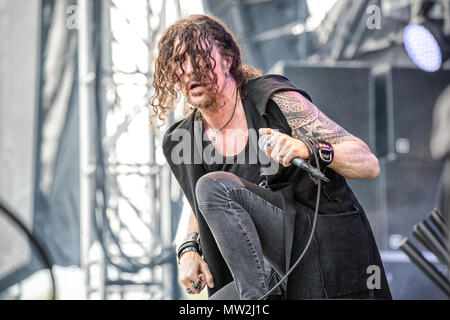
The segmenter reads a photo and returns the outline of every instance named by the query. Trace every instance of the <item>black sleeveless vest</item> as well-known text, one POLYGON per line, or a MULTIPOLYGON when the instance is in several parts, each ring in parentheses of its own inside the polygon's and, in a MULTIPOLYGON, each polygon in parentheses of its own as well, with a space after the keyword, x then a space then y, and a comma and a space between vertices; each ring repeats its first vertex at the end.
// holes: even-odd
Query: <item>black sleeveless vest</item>
MULTIPOLYGON (((312 244, 301 262, 290 276, 285 287, 287 299, 316 299, 340 296, 345 294, 367 290, 368 266, 377 265, 381 272, 381 289, 374 292, 378 298, 387 299, 391 297, 383 267, 369 223, 361 206, 343 177, 328 167, 324 173, 331 181, 327 183, 322 183, 322 188, 318 219, 312 244)), ((202 163, 202 126, 193 111, 187 118, 172 125, 166 132, 163 139, 163 151, 171 169, 189 202, 198 222, 204 258, 208 264, 214 278, 215 288, 208 288, 209 296, 233 280, 231 274, 203 217, 198 208, 195 193, 195 187, 199 178, 207 173, 202 163)), ((286 259, 286 267, 295 263, 305 246, 310 234, 318 187, 306 172, 294 166, 286 167, 280 166, 280 170, 274 175, 267 176, 270 187, 282 195, 284 208, 286 259)), ((304 91, 296 87, 285 77, 278 75, 267 75, 248 81, 245 87, 246 97, 250 102, 246 104, 252 106, 248 112, 254 121, 256 132, 259 128, 270 127, 291 136, 291 130, 281 110, 273 103, 268 103, 271 95, 279 91, 291 90, 299 92, 311 101, 310 96, 304 91)))

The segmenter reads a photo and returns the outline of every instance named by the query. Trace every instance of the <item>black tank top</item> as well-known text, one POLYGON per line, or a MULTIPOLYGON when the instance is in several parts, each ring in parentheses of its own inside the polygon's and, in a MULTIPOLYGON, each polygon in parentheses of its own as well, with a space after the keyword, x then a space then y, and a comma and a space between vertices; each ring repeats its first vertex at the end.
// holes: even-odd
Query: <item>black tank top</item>
POLYGON ((224 156, 214 148, 211 142, 208 138, 203 126, 202 125, 203 146, 204 158, 203 165, 207 172, 224 171, 235 174, 237 176, 253 183, 259 184, 264 180, 264 176, 261 175, 261 165, 259 162, 257 155, 258 150, 257 139, 253 118, 248 114, 251 107, 249 99, 245 97, 242 102, 247 122, 248 132, 248 138, 245 147, 237 154, 233 156, 224 156))

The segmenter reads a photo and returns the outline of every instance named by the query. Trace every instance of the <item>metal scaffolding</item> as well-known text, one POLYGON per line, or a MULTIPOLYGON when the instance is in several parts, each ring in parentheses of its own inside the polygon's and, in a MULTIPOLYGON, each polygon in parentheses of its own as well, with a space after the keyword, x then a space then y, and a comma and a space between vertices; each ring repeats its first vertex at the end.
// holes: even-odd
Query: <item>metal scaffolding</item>
MULTIPOLYGON (((152 94, 153 59, 157 40, 166 24, 166 1, 161 1, 159 7, 155 5, 155 1, 145 0, 136 1, 134 15, 122 1, 104 0, 97 7, 89 1, 79 0, 80 26, 79 38, 80 134, 80 207, 82 266, 86 276, 88 299, 180 299, 173 242, 175 231, 181 212, 182 200, 178 185, 173 183, 170 172, 160 149, 164 128, 157 130, 147 125, 150 112, 147 100, 152 94), (95 136, 96 150, 89 146, 90 137, 95 136)), ((177 0, 176 8, 180 8, 177 0)))

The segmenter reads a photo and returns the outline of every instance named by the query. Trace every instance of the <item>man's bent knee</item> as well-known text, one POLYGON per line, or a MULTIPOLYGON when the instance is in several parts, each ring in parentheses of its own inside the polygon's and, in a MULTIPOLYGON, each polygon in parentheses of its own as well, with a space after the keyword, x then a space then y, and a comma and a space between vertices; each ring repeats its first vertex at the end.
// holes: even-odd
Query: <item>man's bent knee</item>
POLYGON ((196 195, 197 201, 200 207, 205 206, 220 206, 223 202, 227 200, 227 186, 244 186, 240 178, 235 175, 231 173, 220 171, 215 172, 211 172, 202 176, 197 182, 196 187, 196 195))

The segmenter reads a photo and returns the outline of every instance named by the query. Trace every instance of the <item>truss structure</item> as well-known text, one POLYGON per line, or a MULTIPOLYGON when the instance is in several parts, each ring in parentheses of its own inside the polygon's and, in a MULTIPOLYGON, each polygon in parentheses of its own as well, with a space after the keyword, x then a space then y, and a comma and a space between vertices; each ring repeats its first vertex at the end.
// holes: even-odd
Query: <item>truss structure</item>
MULTIPOLYGON (((182 206, 181 192, 177 183, 173 183, 169 169, 162 154, 161 143, 164 128, 149 127, 149 116, 152 112, 148 105, 148 99, 152 94, 153 59, 158 38, 166 26, 166 1, 134 0, 132 5, 124 0, 103 0, 101 6, 100 38, 92 39, 93 49, 85 48, 81 42, 90 40, 80 38, 80 49, 95 52, 96 58, 93 67, 83 69, 82 58, 89 59, 84 52, 80 52, 80 87, 93 85, 92 95, 96 95, 97 115, 96 123, 91 119, 80 118, 80 123, 86 121, 94 129, 98 141, 95 153, 95 162, 80 169, 82 176, 96 182, 89 185, 91 199, 84 199, 85 203, 94 203, 93 208, 81 205, 81 233, 84 239, 93 238, 82 246, 82 266, 86 271, 87 299, 179 299, 176 264, 173 241, 182 206), (89 73, 95 73, 97 86, 89 82, 89 73)), ((178 1, 175 2, 178 17, 180 13, 178 1)), ((80 115, 84 102, 80 97, 80 115)), ((81 11, 81 15, 90 13, 81 11)), ((170 125, 172 118, 165 125, 170 125)))

